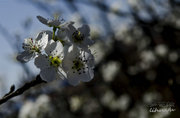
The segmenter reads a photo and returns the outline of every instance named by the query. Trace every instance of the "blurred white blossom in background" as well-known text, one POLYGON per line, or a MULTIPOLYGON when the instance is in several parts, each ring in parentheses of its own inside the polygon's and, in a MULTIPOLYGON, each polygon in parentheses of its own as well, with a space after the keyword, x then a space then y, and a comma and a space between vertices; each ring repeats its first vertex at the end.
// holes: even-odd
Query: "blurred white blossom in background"
POLYGON ((19 118, 38 118, 53 117, 53 113, 52 115, 53 109, 51 105, 50 100, 50 99, 47 95, 43 94, 39 96, 36 100, 37 101, 32 102, 34 101, 26 101, 22 107, 19 113, 19 118))

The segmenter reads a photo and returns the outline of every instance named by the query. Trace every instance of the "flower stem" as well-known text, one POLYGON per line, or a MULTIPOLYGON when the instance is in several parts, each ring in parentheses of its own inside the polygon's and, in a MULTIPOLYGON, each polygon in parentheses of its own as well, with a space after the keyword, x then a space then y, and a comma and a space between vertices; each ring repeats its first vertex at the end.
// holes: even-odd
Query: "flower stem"
POLYGON ((55 27, 53 27, 53 33, 52 38, 55 42, 55 33, 57 28, 55 27))
POLYGON ((43 79, 39 76, 41 75, 37 75, 36 79, 24 84, 24 85, 15 91, 15 86, 13 86, 15 85, 11 86, 10 91, 1 98, 0 99, 0 105, 6 102, 10 99, 14 97, 18 96, 22 94, 26 91, 33 87, 43 83, 48 83, 46 81, 42 80, 43 79))

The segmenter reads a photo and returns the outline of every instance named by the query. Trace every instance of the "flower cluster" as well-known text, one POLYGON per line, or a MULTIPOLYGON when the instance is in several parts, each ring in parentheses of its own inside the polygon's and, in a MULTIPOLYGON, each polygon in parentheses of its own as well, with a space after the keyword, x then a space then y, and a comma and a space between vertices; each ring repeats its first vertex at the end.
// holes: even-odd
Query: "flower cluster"
POLYGON ((43 31, 39 33, 35 39, 29 38, 25 39, 23 45, 23 47, 24 51, 20 53, 17 57, 17 60, 21 62, 27 62, 35 58, 35 62, 36 67, 40 69, 40 75, 42 79, 48 81, 48 82, 59 78, 63 79, 67 79, 71 85, 77 85, 80 81, 87 82, 91 80, 94 76, 94 57, 91 52, 89 48, 94 42, 91 40, 90 35, 90 29, 88 25, 82 25, 82 27, 77 28, 74 26, 74 22, 67 22, 57 19, 46 19, 40 16, 37 16, 38 20, 42 23, 48 26, 53 28, 53 31, 43 31))

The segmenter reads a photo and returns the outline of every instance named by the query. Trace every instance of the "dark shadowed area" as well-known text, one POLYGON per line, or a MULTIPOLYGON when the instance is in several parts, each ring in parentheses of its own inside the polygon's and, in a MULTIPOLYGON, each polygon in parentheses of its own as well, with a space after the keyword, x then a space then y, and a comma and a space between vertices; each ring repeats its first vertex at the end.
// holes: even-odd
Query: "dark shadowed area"
MULTIPOLYGON (((95 72, 94 79, 86 83, 81 83, 77 86, 71 86, 66 81, 60 80, 54 81, 50 83, 42 84, 32 88, 21 95, 12 99, 0 106, 0 118, 176 118, 180 117, 180 97, 179 93, 180 89, 180 1, 178 0, 90 0, 16 0, 17 3, 22 2, 23 4, 30 5, 39 12, 35 12, 34 16, 30 15, 27 19, 21 22, 22 29, 16 33, 10 33, 0 19, 0 35, 3 36, 0 40, 6 40, 13 50, 13 55, 0 59, 2 61, 10 56, 12 61, 15 61, 15 57, 22 49, 20 45, 24 38, 31 36, 37 32, 48 28, 39 23, 38 20, 34 19, 37 15, 41 15, 48 18, 52 18, 55 14, 67 21, 76 21, 75 25, 80 26, 87 23, 91 29, 91 38, 95 41, 94 45, 90 47, 95 57, 95 72), (43 14, 35 14, 36 13, 41 13, 43 14)), ((15 62, 21 69, 18 80, 17 88, 32 80, 36 77, 38 70, 34 71, 31 63, 25 64, 15 62)), ((7 75, 0 73, 0 91, 4 91, 8 92, 10 88, 6 86, 6 80, 2 78, 7 75)), ((12 21, 11 25, 16 23, 12 21)), ((20 13, 18 16, 22 17, 20 13)))

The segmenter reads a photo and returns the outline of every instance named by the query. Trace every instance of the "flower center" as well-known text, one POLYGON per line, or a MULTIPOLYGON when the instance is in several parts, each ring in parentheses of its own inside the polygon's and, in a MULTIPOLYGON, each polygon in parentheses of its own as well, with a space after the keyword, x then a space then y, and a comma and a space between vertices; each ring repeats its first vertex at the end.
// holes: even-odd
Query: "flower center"
POLYGON ((73 73, 75 73, 75 71, 79 72, 80 75, 82 70, 84 73, 84 67, 85 67, 84 63, 80 60, 77 59, 73 61, 73 67, 72 65, 73 73))
POLYGON ((73 39, 75 43, 82 42, 84 39, 84 35, 79 31, 75 31, 72 36, 73 39))
POLYGON ((59 65, 62 63, 62 59, 61 61, 58 56, 54 57, 50 56, 49 58, 50 62, 50 66, 51 65, 55 67, 61 66, 59 65))
POLYGON ((27 39, 28 41, 28 43, 23 43, 23 47, 22 45, 23 49, 27 49, 33 52, 37 52, 40 53, 40 51, 38 47, 38 46, 35 45, 36 41, 35 43, 32 38, 27 39))
POLYGON ((31 50, 37 52, 39 52, 40 54, 40 52, 39 48, 34 45, 34 46, 31 47, 31 50))

